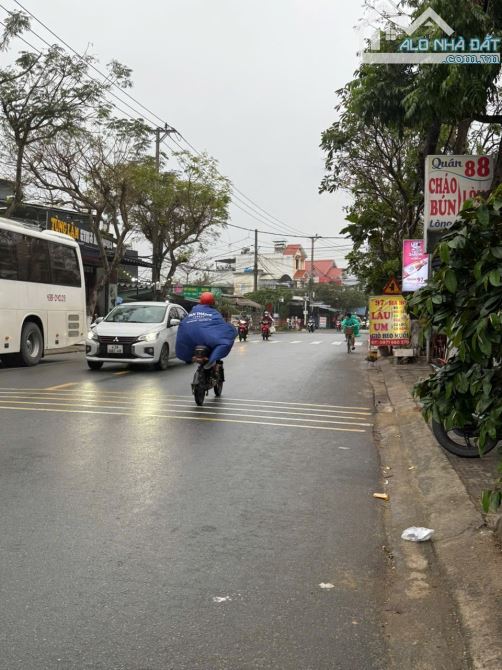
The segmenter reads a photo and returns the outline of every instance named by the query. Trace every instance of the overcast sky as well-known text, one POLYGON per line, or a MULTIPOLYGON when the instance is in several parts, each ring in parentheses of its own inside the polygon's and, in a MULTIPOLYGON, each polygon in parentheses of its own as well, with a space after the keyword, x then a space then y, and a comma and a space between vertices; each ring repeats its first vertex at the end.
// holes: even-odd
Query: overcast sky
MULTIPOLYGON (((307 234, 336 235, 344 224, 343 205, 348 202, 344 195, 318 195, 318 186, 323 174, 323 157, 319 148, 320 134, 334 119, 335 91, 349 81, 358 65, 358 38, 353 28, 362 12, 360 0, 146 0, 140 2, 129 0, 21 0, 24 5, 79 51, 84 51, 91 42, 91 51, 103 64, 114 58, 132 67, 134 83, 133 95, 179 130, 200 150, 206 150, 219 160, 221 169, 239 189, 274 216, 307 234)), ((267 228, 233 206, 232 222, 242 226, 267 228)), ((233 231, 225 234, 216 251, 230 241, 242 240, 246 233, 233 231)), ((324 257, 334 257, 343 266, 344 251, 320 253, 324 257)), ((262 237, 261 244, 270 245, 272 237, 262 237)), ((5 6, 16 8, 14 0, 5 0, 5 6)))

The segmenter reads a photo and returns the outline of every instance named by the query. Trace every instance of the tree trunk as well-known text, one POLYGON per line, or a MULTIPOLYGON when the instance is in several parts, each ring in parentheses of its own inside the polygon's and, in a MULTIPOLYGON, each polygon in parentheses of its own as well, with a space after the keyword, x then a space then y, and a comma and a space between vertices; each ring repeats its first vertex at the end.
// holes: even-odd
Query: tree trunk
POLYGON ((502 137, 499 144, 497 157, 494 170, 494 176, 491 187, 492 192, 498 185, 502 184, 502 137))
POLYGON ((458 155, 465 154, 467 147, 467 143, 468 135, 472 122, 472 118, 468 118, 463 120, 458 124, 457 129, 457 134, 455 143, 453 151, 454 155, 458 155))
POLYGON ((91 289, 89 294, 88 307, 89 316, 93 319, 95 311, 98 298, 98 293, 101 288, 97 285, 99 284, 97 281, 91 289))
POLYGON ((425 161, 428 155, 433 155, 437 150, 437 146, 439 139, 441 128, 441 123, 438 119, 434 119, 428 131, 421 150, 419 157, 418 173, 420 177, 422 188, 425 184, 425 161))
POLYGON ((16 168, 13 197, 5 213, 6 218, 11 218, 14 214, 18 206, 22 200, 22 164, 24 156, 25 144, 21 143, 17 148, 16 159, 16 168))

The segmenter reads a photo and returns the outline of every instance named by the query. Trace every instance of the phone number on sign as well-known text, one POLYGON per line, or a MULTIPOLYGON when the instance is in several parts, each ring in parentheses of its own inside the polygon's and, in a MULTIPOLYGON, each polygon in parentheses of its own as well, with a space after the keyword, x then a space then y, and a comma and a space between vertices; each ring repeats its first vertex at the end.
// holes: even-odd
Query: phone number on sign
POLYGON ((66 295, 64 294, 47 294, 47 300, 50 302, 66 302, 66 295))

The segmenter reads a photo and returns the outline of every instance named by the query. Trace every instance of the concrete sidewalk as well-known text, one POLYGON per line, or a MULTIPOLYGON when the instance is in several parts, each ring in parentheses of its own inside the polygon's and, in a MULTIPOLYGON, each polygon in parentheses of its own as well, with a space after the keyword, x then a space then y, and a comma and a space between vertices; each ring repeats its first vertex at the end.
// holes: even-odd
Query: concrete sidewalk
MULTIPOLYGON (((471 461, 451 460, 438 445, 410 393, 410 388, 417 379, 428 374, 427 367, 397 366, 387 359, 380 359, 374 368, 369 369, 369 378, 374 390, 377 415, 375 438, 380 450, 386 491, 390 498, 387 509, 387 526, 390 547, 396 562, 396 583, 405 582, 408 586, 400 593, 396 588, 390 599, 402 597, 410 618, 422 623, 422 629, 417 628, 418 644, 430 644, 423 619, 431 589, 438 587, 435 597, 447 607, 451 602, 458 616, 465 646, 465 657, 462 661, 453 654, 450 661, 437 658, 438 664, 422 650, 409 666, 397 643, 394 650, 398 657, 401 652, 401 667, 440 668, 474 668, 478 670, 501 670, 502 663, 502 554, 481 513, 478 489, 485 487, 484 475, 474 474, 485 466, 494 480, 496 459, 473 463, 474 467, 469 474, 471 461), (400 532, 410 525, 425 525, 435 530, 432 542, 420 546, 400 540, 400 532), (440 580, 434 585, 434 575, 440 574, 440 580), (415 568, 422 564, 422 574, 415 568)), ((433 629, 434 604, 430 609, 432 644, 440 644, 441 632, 433 629)))

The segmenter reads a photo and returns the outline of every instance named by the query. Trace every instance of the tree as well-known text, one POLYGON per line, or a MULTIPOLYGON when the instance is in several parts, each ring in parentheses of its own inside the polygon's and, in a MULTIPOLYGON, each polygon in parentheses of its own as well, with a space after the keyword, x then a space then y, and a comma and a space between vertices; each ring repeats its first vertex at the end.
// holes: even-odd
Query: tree
MULTIPOLYGON (((348 190, 354 197, 348 212, 349 225, 343 230, 354 240, 354 250, 349 256, 349 266, 368 289, 380 290, 389 272, 399 271, 402 239, 421 235, 425 156, 437 153, 463 153, 473 148, 486 150, 497 142, 498 161, 495 183, 502 181, 502 146, 500 104, 497 83, 501 65, 482 65, 466 68, 462 65, 365 65, 361 66, 353 80, 339 92, 338 119, 323 135, 321 146, 325 150, 327 174, 321 185, 321 191, 348 190)), ((502 7, 499 3, 470 0, 411 0, 399 4, 416 18, 430 5, 448 22, 455 26, 456 33, 467 38, 500 34, 502 27, 502 7)), ((441 37, 437 28, 428 24, 416 36, 441 37)), ((383 42, 382 51, 396 51, 401 39, 383 42)), ((389 27, 388 17, 383 15, 381 27, 389 27)))
POLYGON ((29 152, 27 159, 30 170, 46 197, 55 204, 67 205, 89 214, 91 228, 99 248, 103 271, 89 299, 89 311, 93 313, 99 291, 104 287, 123 259, 127 244, 136 229, 136 222, 132 213, 142 195, 139 189, 138 173, 142 167, 150 141, 150 128, 141 121, 112 120, 95 124, 92 130, 83 130, 59 136, 29 152))
MULTIPOLYGON (((11 217, 23 199, 23 171, 26 151, 32 146, 45 145, 62 133, 68 135, 83 127, 89 117, 104 113, 109 108, 103 101, 103 94, 111 83, 103 84, 87 77, 87 69, 93 58, 87 57, 82 60, 67 54, 59 46, 53 46, 43 53, 23 52, 13 65, 0 71, 0 121, 5 141, 14 156, 15 169, 13 197, 7 209, 6 216, 11 217)), ((111 64, 110 75, 115 81, 125 75, 118 64, 111 64)))
POLYGON ((341 118, 323 133, 321 145, 326 152, 326 165, 327 173, 321 185, 321 192, 331 192, 342 189, 353 193, 354 199, 347 212, 348 225, 341 231, 352 238, 355 247, 348 256, 349 268, 359 279, 366 290, 378 292, 386 282, 390 273, 399 270, 402 244, 403 239, 416 236, 421 233, 421 219, 423 200, 419 174, 416 169, 416 147, 419 141, 418 135, 410 130, 399 132, 377 123, 369 124, 362 122, 349 87, 340 92, 344 112, 341 118))
MULTIPOLYGON (((439 244, 436 255, 440 265, 429 284, 414 294, 409 301, 409 311, 423 322, 426 331, 443 333, 447 336, 451 350, 446 365, 428 379, 416 385, 415 392, 422 404, 424 415, 444 424, 448 430, 465 427, 477 415, 480 428, 480 445, 482 449, 487 437, 495 438, 502 419, 502 292, 502 188, 498 188, 487 203, 479 199, 466 205, 459 220, 439 244)), ((502 481, 499 490, 484 496, 485 509, 489 508, 491 503, 500 504, 502 481)))
POLYGON ((164 290, 168 289, 173 276, 181 264, 186 263, 194 248, 200 253, 205 253, 210 243, 216 239, 228 219, 228 208, 230 201, 230 182, 220 175, 215 161, 206 155, 196 156, 183 152, 175 155, 181 166, 180 170, 157 173, 156 168, 152 161, 146 161, 138 171, 137 187, 142 196, 134 208, 133 216, 145 238, 152 244, 152 282, 160 281, 163 265, 167 265, 164 290))
POLYGON ((357 308, 366 307, 368 303, 368 294, 359 288, 333 284, 320 284, 315 286, 315 299, 329 305, 342 311, 357 308))

